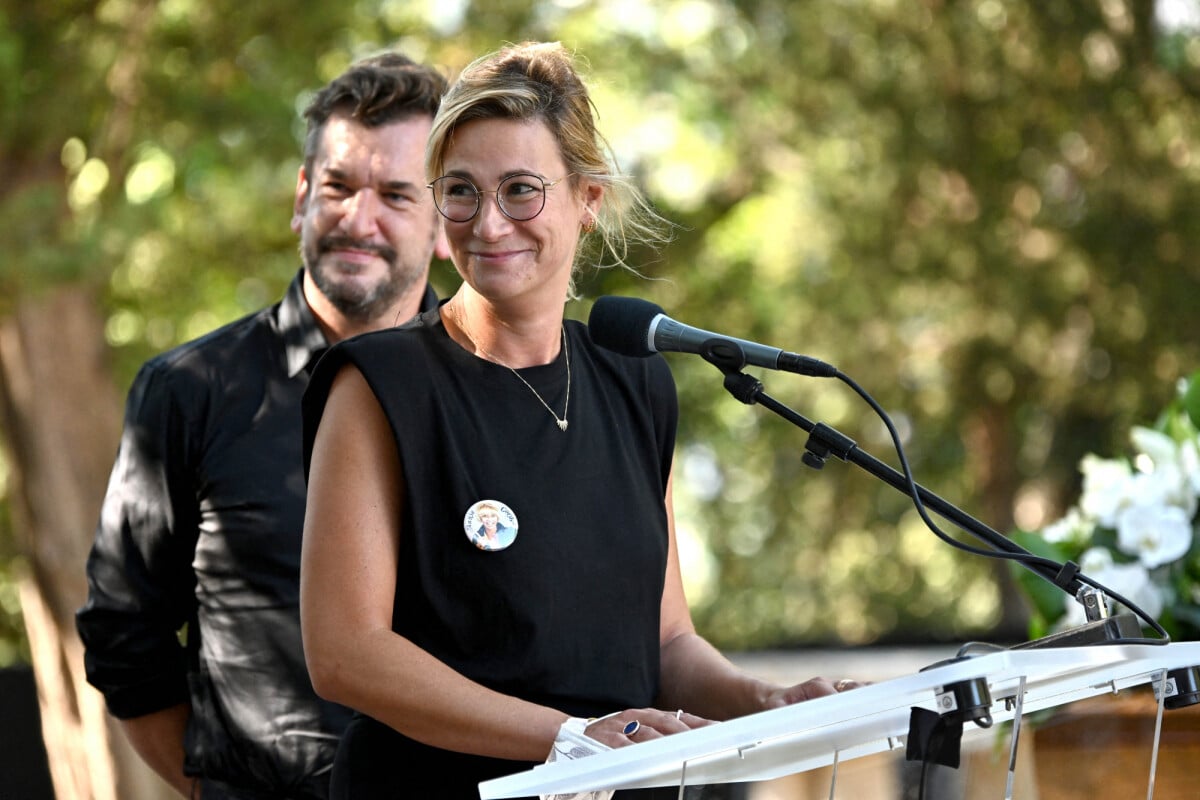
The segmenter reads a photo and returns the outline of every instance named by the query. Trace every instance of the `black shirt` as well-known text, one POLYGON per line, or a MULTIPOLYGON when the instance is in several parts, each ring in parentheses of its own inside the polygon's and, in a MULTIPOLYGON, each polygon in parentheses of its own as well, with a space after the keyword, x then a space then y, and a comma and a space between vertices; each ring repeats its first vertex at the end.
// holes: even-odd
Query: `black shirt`
MULTIPOLYGON (((187 734, 185 771, 247 790, 222 792, 227 797, 321 797, 340 732, 350 717, 345 708, 318 699, 311 687, 302 655, 298 608, 300 547, 306 491, 302 470, 300 401, 312 366, 328 345, 303 297, 301 270, 280 302, 149 360, 139 371, 128 396, 124 430, 87 565, 89 597, 77 615, 88 680, 104 694, 109 711, 120 719, 140 716, 188 701, 194 712, 187 734), (186 649, 178 632, 187 624, 186 649)), ((437 302, 428 289, 422 307, 437 302)))
MULTIPOLYGON (((311 447, 334 374, 349 361, 362 372, 390 422, 403 470, 405 491, 392 628, 464 676, 495 690, 585 718, 652 704, 659 690, 660 609, 668 550, 668 521, 664 499, 671 468, 677 421, 676 388, 663 358, 632 359, 598 348, 578 321, 565 322, 566 347, 552 363, 519 370, 526 384, 507 368, 469 354, 446 335, 437 311, 428 311, 403 328, 366 334, 333 347, 315 372, 305 399, 305 442, 311 447), (477 511, 487 504, 510 530, 501 549, 481 549, 476 542, 477 511), (533 392, 558 411, 566 401, 568 351, 571 381, 568 430, 561 430, 533 392), (414 372, 424 376, 420 385, 403 379, 414 372)), ((359 800, 477 799, 478 782, 529 768, 529 764, 461 754, 427 746, 361 717, 344 736, 335 769, 333 796, 359 800)))

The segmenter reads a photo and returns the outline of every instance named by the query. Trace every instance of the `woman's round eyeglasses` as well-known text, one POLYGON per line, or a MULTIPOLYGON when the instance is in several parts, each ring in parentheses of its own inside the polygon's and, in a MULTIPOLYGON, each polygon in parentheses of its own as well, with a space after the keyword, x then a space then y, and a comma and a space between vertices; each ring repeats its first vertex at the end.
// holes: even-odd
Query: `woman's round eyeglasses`
POLYGON ((440 177, 429 184, 438 211, 448 220, 461 223, 472 220, 478 213, 481 207, 483 194, 494 194, 500 211, 512 221, 528 221, 542 212, 546 201, 546 191, 575 173, 569 173, 556 181, 547 181, 536 175, 525 173, 518 173, 505 178, 494 191, 481 191, 467 178, 449 175, 440 177))

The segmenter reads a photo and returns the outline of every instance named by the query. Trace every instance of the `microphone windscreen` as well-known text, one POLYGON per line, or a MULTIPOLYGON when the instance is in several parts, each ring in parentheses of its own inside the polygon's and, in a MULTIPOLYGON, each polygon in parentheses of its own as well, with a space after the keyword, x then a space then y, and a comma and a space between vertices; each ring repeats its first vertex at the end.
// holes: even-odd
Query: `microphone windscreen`
POLYGON ((639 298, 615 296, 602 296, 595 301, 589 316, 588 326, 592 340, 602 347, 627 356, 648 357, 657 351, 651 349, 648 338, 651 322, 664 311, 657 305, 639 298))

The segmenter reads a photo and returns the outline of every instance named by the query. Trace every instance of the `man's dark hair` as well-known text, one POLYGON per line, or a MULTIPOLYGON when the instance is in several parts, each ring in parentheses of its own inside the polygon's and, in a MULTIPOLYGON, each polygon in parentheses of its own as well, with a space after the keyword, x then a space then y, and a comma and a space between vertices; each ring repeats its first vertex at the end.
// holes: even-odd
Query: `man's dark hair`
POLYGON ((366 127, 375 127, 416 116, 427 115, 432 118, 436 113, 447 87, 447 79, 431 67, 418 64, 400 53, 390 52, 367 58, 355 63, 316 94, 304 112, 308 124, 304 145, 304 165, 310 172, 324 126, 333 114, 343 115, 366 127))

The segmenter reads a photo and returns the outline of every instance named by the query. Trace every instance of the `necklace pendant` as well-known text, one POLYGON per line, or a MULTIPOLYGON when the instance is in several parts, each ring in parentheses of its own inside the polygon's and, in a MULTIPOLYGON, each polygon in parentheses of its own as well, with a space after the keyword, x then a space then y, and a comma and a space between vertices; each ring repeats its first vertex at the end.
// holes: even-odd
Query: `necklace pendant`
POLYGON ((560 325, 560 332, 566 371, 566 397, 564 403, 564 418, 558 418, 557 414, 531 384, 515 369, 477 345, 474 338, 468 329, 462 310, 458 305, 452 305, 450 309, 459 328, 478 353, 488 360, 510 370, 513 375, 524 384, 555 420, 559 430, 565 432, 568 428, 568 421, 565 416, 570 410, 571 374, 570 355, 565 325, 560 325))

